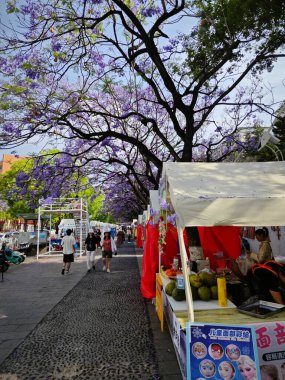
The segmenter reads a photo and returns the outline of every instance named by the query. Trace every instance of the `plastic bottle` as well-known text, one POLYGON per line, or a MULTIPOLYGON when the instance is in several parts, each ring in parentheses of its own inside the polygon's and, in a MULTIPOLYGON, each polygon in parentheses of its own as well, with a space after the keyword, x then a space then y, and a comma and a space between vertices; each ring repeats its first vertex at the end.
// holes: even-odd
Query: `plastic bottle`
POLYGON ((218 277, 217 279, 218 297, 218 302, 219 306, 223 307, 227 307, 227 295, 226 282, 226 278, 224 277, 218 277))

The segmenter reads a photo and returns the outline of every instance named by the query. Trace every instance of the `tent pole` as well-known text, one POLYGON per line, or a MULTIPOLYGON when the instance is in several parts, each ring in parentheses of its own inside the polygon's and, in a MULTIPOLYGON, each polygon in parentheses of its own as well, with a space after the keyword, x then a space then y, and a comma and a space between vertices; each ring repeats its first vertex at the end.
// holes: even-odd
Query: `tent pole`
POLYGON ((180 252, 182 267, 184 279, 185 292, 188 311, 188 318, 190 323, 194 322, 194 310, 192 293, 188 276, 187 259, 187 253, 185 247, 183 233, 183 229, 179 224, 178 219, 177 221, 177 227, 179 243, 180 248, 180 252))
POLYGON ((52 216, 50 213, 50 222, 49 220, 50 224, 50 229, 49 244, 49 256, 51 253, 51 222, 52 216))
POLYGON ((38 224, 37 239, 37 261, 39 258, 39 253, 40 237, 40 231, 41 225, 40 227, 41 221, 41 207, 39 207, 38 212, 38 224))
POLYGON ((83 204, 83 200, 84 199, 80 198, 80 248, 78 249, 80 249, 79 253, 81 257, 83 253, 83 241, 82 243, 83 236, 82 232, 83 226, 83 219, 82 221, 83 215, 82 210, 83 204))

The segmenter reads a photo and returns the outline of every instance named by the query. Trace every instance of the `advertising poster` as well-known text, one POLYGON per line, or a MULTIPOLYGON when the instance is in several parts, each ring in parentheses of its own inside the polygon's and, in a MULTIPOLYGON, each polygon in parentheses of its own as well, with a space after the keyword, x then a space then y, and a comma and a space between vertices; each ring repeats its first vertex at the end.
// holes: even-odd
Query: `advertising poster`
POLYGON ((178 352, 179 352, 180 348, 180 323, 174 313, 173 316, 173 325, 172 334, 173 342, 178 352))
POLYGON ((191 323, 187 323, 187 380, 205 380, 209 379, 222 380, 260 380, 260 375, 255 333, 253 328, 247 326, 225 325, 218 325, 191 323))
POLYGON ((170 331, 172 331, 173 327, 173 314, 174 314, 170 304, 166 295, 164 298, 164 311, 167 323, 170 331))
POLYGON ((285 321, 276 321, 274 322, 267 322, 256 324, 254 325, 258 352, 261 378, 263 380, 285 380, 285 321))

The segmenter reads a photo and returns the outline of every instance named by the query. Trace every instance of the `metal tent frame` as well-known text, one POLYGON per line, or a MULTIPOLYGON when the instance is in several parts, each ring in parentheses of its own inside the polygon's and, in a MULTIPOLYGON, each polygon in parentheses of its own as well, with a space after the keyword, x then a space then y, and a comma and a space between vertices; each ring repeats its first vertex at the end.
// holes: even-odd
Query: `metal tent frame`
POLYGON ((72 214, 75 221, 76 228, 76 232, 79 232, 79 241, 80 245, 78 251, 81 257, 84 251, 83 249, 84 241, 84 234, 86 237, 88 232, 89 226, 89 220, 88 207, 87 200, 80 198, 52 198, 47 201, 45 200, 40 200, 40 205, 38 209, 38 219, 37 242, 37 259, 40 257, 57 256, 60 251, 56 251, 52 250, 51 239, 49 239, 49 249, 45 254, 40 254, 40 242, 41 220, 41 214, 46 213, 50 214, 50 231, 51 229, 51 218, 52 214, 61 214, 65 213, 72 214))

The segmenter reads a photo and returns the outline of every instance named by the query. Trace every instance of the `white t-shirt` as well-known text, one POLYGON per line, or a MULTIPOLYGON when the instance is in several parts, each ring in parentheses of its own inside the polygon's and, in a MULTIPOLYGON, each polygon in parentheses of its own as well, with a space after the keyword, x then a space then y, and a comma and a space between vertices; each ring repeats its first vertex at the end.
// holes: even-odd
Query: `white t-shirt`
POLYGON ((75 238, 72 236, 70 236, 66 235, 62 240, 63 250, 63 254, 70 254, 74 253, 74 246, 76 243, 75 238))

